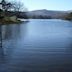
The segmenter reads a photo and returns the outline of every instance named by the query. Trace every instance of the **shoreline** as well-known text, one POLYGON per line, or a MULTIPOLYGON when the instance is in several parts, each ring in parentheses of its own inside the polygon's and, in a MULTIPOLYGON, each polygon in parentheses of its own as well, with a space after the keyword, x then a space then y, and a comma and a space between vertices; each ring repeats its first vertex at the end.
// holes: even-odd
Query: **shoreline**
POLYGON ((0 20, 0 25, 4 25, 15 24, 19 24, 23 22, 25 21, 18 21, 14 22, 10 21, 3 21, 1 22, 0 20))

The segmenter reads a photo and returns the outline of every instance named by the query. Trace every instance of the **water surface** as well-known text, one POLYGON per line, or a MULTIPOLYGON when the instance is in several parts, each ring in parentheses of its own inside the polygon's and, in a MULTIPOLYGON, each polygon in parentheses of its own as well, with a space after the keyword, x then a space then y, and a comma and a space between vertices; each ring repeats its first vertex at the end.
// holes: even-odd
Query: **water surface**
POLYGON ((27 23, 24 22, 24 23, 17 25, 18 24, 4 25, 2 26, 3 42, 3 48, 0 49, 0 72, 72 72, 72 22, 61 20, 29 20, 29 22, 27 23))

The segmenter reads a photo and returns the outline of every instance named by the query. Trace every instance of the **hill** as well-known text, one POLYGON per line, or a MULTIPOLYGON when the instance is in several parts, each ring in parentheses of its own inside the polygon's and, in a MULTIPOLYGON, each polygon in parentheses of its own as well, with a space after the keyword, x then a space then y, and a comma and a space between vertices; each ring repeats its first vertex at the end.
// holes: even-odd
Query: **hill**
POLYGON ((55 11, 43 9, 44 10, 38 10, 30 11, 26 13, 29 18, 62 18, 69 13, 66 11, 55 11))

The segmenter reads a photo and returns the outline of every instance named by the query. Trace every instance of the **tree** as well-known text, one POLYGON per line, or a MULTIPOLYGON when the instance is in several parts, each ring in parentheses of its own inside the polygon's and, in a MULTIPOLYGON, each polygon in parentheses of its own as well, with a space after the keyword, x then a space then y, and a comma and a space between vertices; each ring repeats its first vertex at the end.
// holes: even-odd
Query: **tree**
POLYGON ((11 2, 8 2, 6 0, 2 0, 0 4, 2 5, 2 10, 3 10, 3 18, 4 16, 8 15, 8 16, 11 15, 12 16, 13 15, 17 16, 17 17, 22 17, 23 18, 23 15, 25 16, 25 18, 27 18, 26 12, 27 12, 27 8, 24 7, 24 4, 21 2, 20 1, 17 1, 15 2, 15 1, 12 2, 12 1, 11 2), (22 15, 22 14, 24 14, 22 15), (23 13, 22 12, 23 12, 23 13))
POLYGON ((16 16, 20 18, 28 18, 26 14, 27 10, 28 11, 26 7, 23 5, 25 4, 20 1, 15 1, 17 2, 13 1, 12 3, 13 7, 12 5, 12 10, 14 11, 16 16))
POLYGON ((7 2, 4 0, 2 0, 0 4, 2 5, 2 10, 4 11, 8 11, 8 8, 9 10, 12 6, 12 4, 7 2))
POLYGON ((72 20, 72 12, 68 14, 65 18, 67 20, 72 20))
POLYGON ((21 1, 18 1, 14 2, 16 1, 12 2, 13 8, 14 11, 21 12, 26 12, 27 11, 27 7, 26 9, 24 5, 21 1))
POLYGON ((2 10, 6 11, 10 10, 19 11, 17 12, 23 11, 27 11, 27 7, 26 9, 24 5, 21 1, 15 1, 17 2, 13 1, 14 2, 10 1, 12 2, 7 2, 6 0, 2 0, 0 4, 2 5, 2 10))

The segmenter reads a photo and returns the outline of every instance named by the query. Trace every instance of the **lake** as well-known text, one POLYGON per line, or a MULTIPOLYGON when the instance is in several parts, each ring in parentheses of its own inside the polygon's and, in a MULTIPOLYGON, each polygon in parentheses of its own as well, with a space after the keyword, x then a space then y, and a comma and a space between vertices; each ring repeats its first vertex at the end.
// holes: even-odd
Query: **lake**
POLYGON ((21 24, 17 24, 3 25, 2 28, 3 47, 1 48, 0 49, 0 72, 72 72, 72 22, 61 20, 54 19, 50 20, 44 19, 46 20, 41 19, 40 21, 40 19, 36 20, 31 19, 31 20, 28 21, 30 22, 25 22, 21 24))

